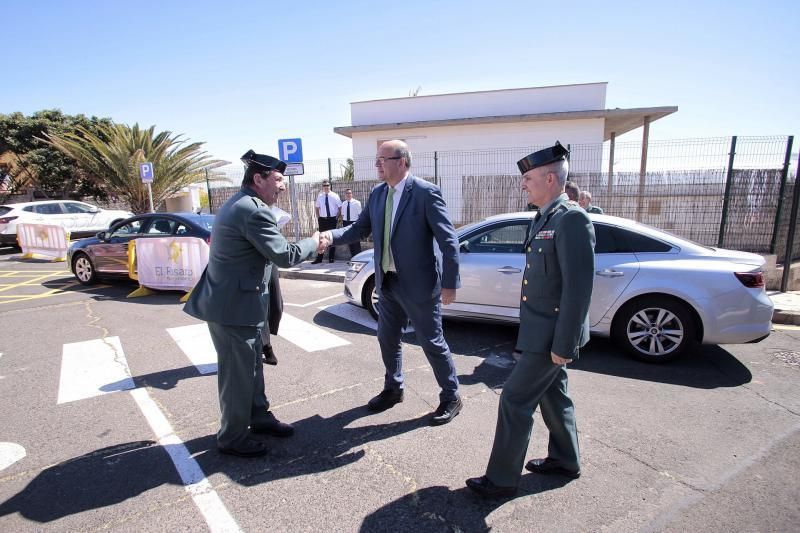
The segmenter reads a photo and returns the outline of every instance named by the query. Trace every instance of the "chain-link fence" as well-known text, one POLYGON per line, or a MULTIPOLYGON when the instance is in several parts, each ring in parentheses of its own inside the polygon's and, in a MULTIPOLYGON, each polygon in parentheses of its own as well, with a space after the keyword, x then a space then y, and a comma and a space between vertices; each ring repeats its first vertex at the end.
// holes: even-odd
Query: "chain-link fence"
MULTIPOLYGON (((617 143, 612 151, 610 143, 570 146, 570 178, 582 189, 592 192, 593 204, 603 208, 606 214, 638 220, 703 244, 765 254, 776 253, 780 262, 784 261, 796 171, 791 174, 792 137, 736 137, 649 142, 643 162, 641 143, 617 143)), ((489 150, 449 151, 413 154, 412 173, 440 186, 452 220, 458 226, 496 214, 524 210, 527 202, 515 162, 541 146, 489 150)), ((345 188, 351 188, 355 197, 365 204, 371 190, 378 182, 373 157, 351 159, 330 159, 304 162, 305 173, 280 200, 280 207, 294 214, 293 220, 283 230, 287 236, 307 236, 316 229, 315 203, 322 179, 331 179, 333 191, 343 197, 345 188), (354 181, 342 181, 352 168, 354 181)), ((217 187, 210 194, 212 210, 219 207, 239 187, 217 187)), ((231 182, 240 183, 243 172, 227 173, 231 182)), ((793 247, 793 258, 800 258, 800 244, 793 247)), ((800 240, 800 230, 795 232, 795 240, 800 240)))

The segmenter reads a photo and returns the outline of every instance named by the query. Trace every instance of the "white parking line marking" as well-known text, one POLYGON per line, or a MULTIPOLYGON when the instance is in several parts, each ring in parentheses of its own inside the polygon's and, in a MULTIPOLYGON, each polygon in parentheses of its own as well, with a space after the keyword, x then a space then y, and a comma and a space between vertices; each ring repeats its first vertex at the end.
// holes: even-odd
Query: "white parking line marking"
POLYGON ((306 322, 284 312, 282 316, 278 335, 308 352, 320 351, 335 347, 349 345, 350 342, 310 323, 306 322))
POLYGON ((241 530, 206 477, 199 465, 192 456, 179 437, 175 433, 169 422, 145 389, 136 389, 130 392, 157 438, 159 444, 166 450, 182 480, 186 490, 203 516, 211 532, 237 532, 241 530))
POLYGON ((324 301, 339 297, 343 297, 343 293, 337 293, 337 294, 326 297, 304 304, 297 304, 284 302, 284 306, 289 306, 303 308, 311 306, 319 303, 324 301))
POLYGON ((63 345, 62 363, 58 395, 58 404, 64 403, 119 391, 131 389, 135 386, 118 336, 108 338, 68 344, 63 345))
POLYGON ((168 328, 167 331, 183 352, 201 374, 209 374, 217 371, 217 354, 215 349, 206 323, 172 328, 168 328))
MULTIPOLYGON (((377 321, 373 319, 371 315, 366 309, 347 303, 341 303, 328 306, 319 307, 319 309, 371 329, 377 332, 377 321)), ((406 333, 411 333, 415 331, 413 327, 409 324, 404 331, 406 333)))
POLYGON ((24 447, 18 444, 9 442, 0 442, 0 471, 1 471, 22 459, 26 456, 26 451, 24 447))

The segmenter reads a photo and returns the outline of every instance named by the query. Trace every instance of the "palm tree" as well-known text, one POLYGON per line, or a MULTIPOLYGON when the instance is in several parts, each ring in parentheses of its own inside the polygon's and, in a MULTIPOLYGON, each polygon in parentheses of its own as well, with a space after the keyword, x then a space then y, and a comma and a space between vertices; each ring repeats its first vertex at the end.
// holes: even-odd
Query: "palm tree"
POLYGON ((342 172, 341 177, 341 181, 354 181, 354 162, 352 158, 348 158, 346 161, 346 165, 340 165, 341 170, 342 172))
POLYGON ((172 136, 171 132, 166 131, 155 134, 155 126, 141 130, 138 125, 109 124, 98 125, 96 133, 79 126, 74 133, 54 134, 44 134, 44 141, 71 157, 100 180, 99 185, 108 192, 127 199, 132 211, 139 213, 148 211, 149 205, 147 189, 140 179, 139 163, 152 162, 155 176, 152 185, 153 205, 157 206, 189 184, 205 180, 204 170, 222 166, 226 162, 212 159, 201 148, 202 142, 187 143, 180 135, 172 136))

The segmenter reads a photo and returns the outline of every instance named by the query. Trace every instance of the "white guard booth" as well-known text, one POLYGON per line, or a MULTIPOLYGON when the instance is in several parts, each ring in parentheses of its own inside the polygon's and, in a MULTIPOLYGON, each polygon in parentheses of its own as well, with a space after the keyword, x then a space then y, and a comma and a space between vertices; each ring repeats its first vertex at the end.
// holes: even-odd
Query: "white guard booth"
POLYGON ((141 238, 135 240, 136 260, 139 285, 150 289, 191 291, 200 278, 204 269, 208 262, 209 248, 208 244, 202 239, 194 237, 166 237, 162 238, 141 238))
POLYGON ((17 239, 25 258, 31 258, 35 255, 39 255, 51 257, 56 261, 64 261, 70 244, 69 238, 70 234, 63 226, 51 224, 19 224, 17 227, 17 239))

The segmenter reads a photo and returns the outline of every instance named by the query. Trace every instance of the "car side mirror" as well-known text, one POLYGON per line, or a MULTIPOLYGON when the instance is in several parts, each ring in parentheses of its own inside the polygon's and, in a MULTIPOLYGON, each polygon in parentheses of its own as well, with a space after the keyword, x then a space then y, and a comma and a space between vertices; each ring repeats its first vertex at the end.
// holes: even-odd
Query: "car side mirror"
POLYGON ((96 234, 96 236, 97 238, 102 241, 106 241, 108 235, 106 231, 101 231, 96 234))
POLYGON ((469 241, 462 241, 460 244, 460 251, 465 253, 469 253, 469 241))

